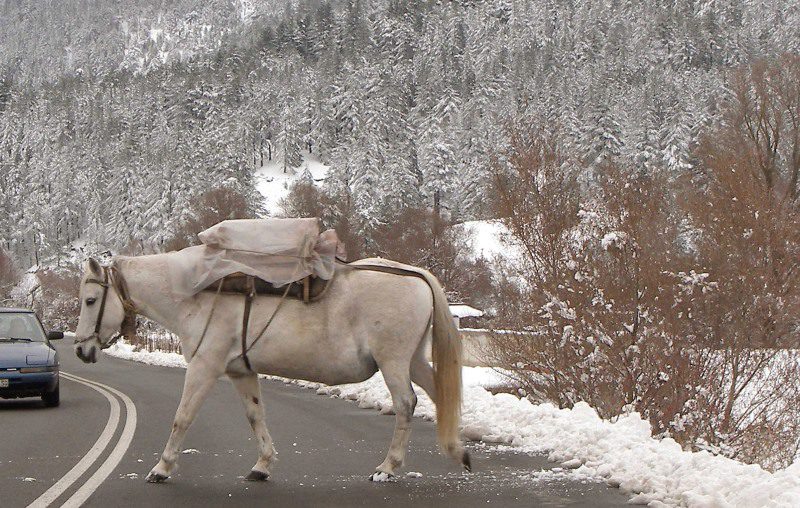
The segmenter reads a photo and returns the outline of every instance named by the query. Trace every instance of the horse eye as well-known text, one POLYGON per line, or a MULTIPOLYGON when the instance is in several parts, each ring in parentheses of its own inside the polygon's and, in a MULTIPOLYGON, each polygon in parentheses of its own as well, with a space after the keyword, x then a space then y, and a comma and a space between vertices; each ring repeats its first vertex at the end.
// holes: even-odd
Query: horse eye
POLYGON ((95 303, 96 302, 96 298, 92 297, 86 299, 86 303, 87 305, 91 305, 95 303))

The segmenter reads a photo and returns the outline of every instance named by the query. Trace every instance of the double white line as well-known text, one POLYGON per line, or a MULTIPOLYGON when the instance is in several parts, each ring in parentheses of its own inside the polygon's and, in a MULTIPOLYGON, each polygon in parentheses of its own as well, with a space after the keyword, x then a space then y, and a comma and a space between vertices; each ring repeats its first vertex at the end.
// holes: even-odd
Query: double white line
POLYGON ((74 467, 38 498, 31 503, 27 508, 41 508, 49 506, 86 472, 99 458, 109 445, 119 425, 121 411, 121 407, 115 395, 121 399, 125 405, 126 411, 126 417, 123 429, 115 446, 107 458, 76 492, 63 503, 62 507, 78 507, 82 505, 118 465, 131 443, 136 428, 137 414, 135 405, 127 395, 107 385, 76 376, 65 372, 61 372, 61 377, 86 386, 102 394, 108 401, 110 405, 110 414, 106 425, 96 442, 74 467))

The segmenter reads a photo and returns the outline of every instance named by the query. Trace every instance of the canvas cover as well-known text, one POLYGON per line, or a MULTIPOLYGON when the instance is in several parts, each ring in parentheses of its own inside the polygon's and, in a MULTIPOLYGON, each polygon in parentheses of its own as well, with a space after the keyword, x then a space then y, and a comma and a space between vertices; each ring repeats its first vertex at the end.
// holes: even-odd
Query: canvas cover
POLYGON ((307 276, 312 275, 328 280, 333 276, 339 244, 335 230, 328 230, 320 234, 318 218, 305 219, 248 219, 224 221, 198 234, 203 245, 186 248, 170 256, 169 261, 173 287, 181 294, 188 296, 194 295, 225 276, 237 273, 251 275, 278 286, 303 279, 307 276))

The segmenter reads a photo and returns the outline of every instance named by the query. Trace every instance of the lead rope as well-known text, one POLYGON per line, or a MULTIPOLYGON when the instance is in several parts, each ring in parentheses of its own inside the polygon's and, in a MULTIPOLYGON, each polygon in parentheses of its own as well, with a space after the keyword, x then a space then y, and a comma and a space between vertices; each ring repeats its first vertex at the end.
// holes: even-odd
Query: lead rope
POLYGON ((198 351, 206 335, 208 329, 216 306, 225 280, 225 276, 219 281, 217 290, 215 294, 209 314, 199 341, 197 346, 189 359, 189 363, 194 358, 198 351))

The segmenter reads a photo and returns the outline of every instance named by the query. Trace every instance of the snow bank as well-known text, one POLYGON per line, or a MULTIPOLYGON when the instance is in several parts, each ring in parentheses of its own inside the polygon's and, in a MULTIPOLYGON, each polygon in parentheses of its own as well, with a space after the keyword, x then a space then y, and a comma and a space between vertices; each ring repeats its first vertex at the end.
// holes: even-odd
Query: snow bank
POLYGON ((135 351, 133 346, 121 340, 104 350, 104 353, 113 357, 159 366, 182 368, 186 368, 186 362, 183 355, 176 353, 140 351, 135 351))
MULTIPOLYGON (((535 404, 508 394, 493 395, 482 387, 496 384, 502 376, 488 368, 464 368, 463 434, 467 439, 506 444, 525 452, 546 453, 550 459, 573 469, 576 474, 603 478, 608 483, 634 494, 631 502, 660 506, 665 505, 701 507, 785 507, 800 506, 800 462, 773 474, 756 465, 748 465, 706 452, 688 452, 672 439, 653 440, 649 423, 635 413, 622 416, 615 421, 602 420, 587 403, 579 403, 572 409, 559 409, 550 404, 535 404)), ((379 373, 363 383, 335 386, 279 378, 275 379, 313 389, 319 394, 354 400, 361 408, 375 408, 385 412, 391 409, 391 398, 379 373)), ((112 356, 158 365, 185 367, 183 357, 174 353, 134 352, 129 344, 116 344, 105 351, 112 356)), ((430 420, 434 418, 435 406, 420 390, 416 414, 430 420)))

